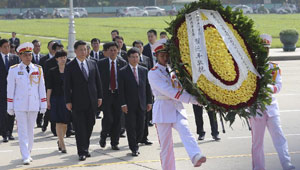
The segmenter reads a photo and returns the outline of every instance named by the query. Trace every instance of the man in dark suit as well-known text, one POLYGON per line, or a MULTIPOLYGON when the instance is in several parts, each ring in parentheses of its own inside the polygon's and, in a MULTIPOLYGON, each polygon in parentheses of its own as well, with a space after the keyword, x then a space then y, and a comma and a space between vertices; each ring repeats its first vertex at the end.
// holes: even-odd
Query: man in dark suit
POLYGON ((101 50, 100 52, 100 39, 96 38, 93 38, 91 41, 91 45, 93 49, 92 50, 90 53, 90 56, 95 59, 98 60, 102 59, 103 58, 103 54, 101 50))
MULTIPOLYGON (((133 42, 133 46, 138 48, 140 53, 140 60, 139 64, 145 67, 149 70, 152 68, 150 58, 142 54, 143 52, 143 42, 139 40, 133 42)), ((148 140, 149 131, 148 129, 149 125, 152 126, 154 126, 150 122, 152 119, 152 108, 149 112, 148 110, 145 117, 145 124, 143 136, 142 140, 140 142, 147 145, 151 145, 153 143, 148 140)))
POLYGON ((148 44, 144 46, 143 55, 144 55, 150 58, 151 65, 151 69, 156 63, 156 58, 153 54, 152 47, 156 41, 157 39, 157 34, 156 30, 152 29, 148 31, 147 34, 148 39, 149 43, 148 44))
POLYGON ((7 78, 9 67, 13 65, 18 64, 20 61, 18 56, 9 54, 10 49, 10 45, 8 40, 6 39, 1 39, 0 42, 0 93, 0 131, 3 138, 3 142, 8 142, 8 140, 14 140, 14 138, 12 135, 14 120, 15 117, 13 116, 8 115, 7 110, 7 78))
MULTIPOLYGON (((45 76, 46 74, 45 69, 46 65, 46 61, 50 58, 54 58, 55 53, 56 51, 52 49, 52 46, 57 43, 53 40, 48 42, 48 46, 47 46, 49 53, 46 55, 40 58, 39 65, 41 65, 44 73, 44 78, 46 78, 45 76)), ((51 111, 47 110, 44 116, 44 121, 42 127, 42 131, 45 132, 47 128, 48 124, 50 120, 50 112, 51 111)), ((54 123, 53 126, 51 123, 51 131, 54 135, 56 132, 54 123)))
MULTIPOLYGON (((40 54, 41 46, 41 44, 39 40, 33 40, 32 43, 34 46, 32 56, 32 63, 37 64, 39 65, 40 59, 45 55, 40 54)), ((37 126, 37 127, 42 128, 43 114, 39 113, 38 114, 36 122, 37 126)))
POLYGON ((12 32, 12 38, 9 39, 9 43, 11 44, 15 44, 15 45, 17 49, 20 44, 20 39, 16 37, 16 32, 12 32))
POLYGON ((133 42, 133 47, 135 47, 139 49, 140 57, 140 59, 139 64, 145 67, 149 70, 153 67, 151 67, 151 62, 149 57, 142 54, 143 52, 143 42, 139 40, 137 40, 133 42))
POLYGON ((98 61, 98 66, 102 80, 103 94, 103 110, 104 116, 102 120, 102 130, 100 134, 100 140, 99 142, 101 147, 104 148, 106 145, 106 139, 108 134, 110 134, 111 140, 111 145, 113 150, 119 150, 118 143, 119 145, 119 137, 121 125, 120 126, 121 111, 121 107, 118 87, 119 81, 117 75, 119 74, 119 70, 127 64, 122 58, 118 57, 118 46, 116 42, 111 42, 107 44, 109 54, 109 58, 105 58, 98 61))
POLYGON ((85 41, 78 40, 74 45, 75 53, 77 57, 68 63, 65 69, 65 82, 64 87, 65 91, 66 105, 68 110, 72 111, 73 126, 74 126, 76 132, 75 135, 78 155, 80 161, 84 161, 86 158, 91 156, 88 150, 89 149, 90 139, 95 121, 95 116, 98 107, 102 106, 102 86, 100 76, 96 62, 92 60, 86 59, 87 53, 87 49, 85 41))
POLYGON ((132 156, 138 156, 139 152, 139 148, 138 143, 142 140, 143 136, 145 120, 146 111, 150 111, 152 107, 152 96, 147 74, 148 74, 147 68, 139 65, 138 66, 140 53, 138 48, 134 47, 127 52, 129 64, 121 69, 119 73, 119 84, 121 104, 122 110, 125 114, 126 128, 127 136, 130 150, 132 151, 132 156))
POLYGON ((116 36, 114 40, 115 40, 115 41, 118 45, 118 56, 124 59, 124 60, 128 62, 127 55, 126 51, 122 50, 121 46, 122 47, 124 43, 124 41, 123 37, 119 36, 116 36))
MULTIPOLYGON (((119 36, 119 31, 117 30, 112 30, 111 33, 112 41, 115 41, 115 37, 118 36, 119 36)), ((126 45, 124 42, 121 49, 124 51, 127 51, 126 45)))

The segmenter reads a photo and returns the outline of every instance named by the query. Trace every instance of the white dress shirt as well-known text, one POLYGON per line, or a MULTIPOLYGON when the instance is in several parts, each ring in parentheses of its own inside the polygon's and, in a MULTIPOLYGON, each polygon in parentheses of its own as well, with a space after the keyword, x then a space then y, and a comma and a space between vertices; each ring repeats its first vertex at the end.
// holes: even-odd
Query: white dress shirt
POLYGON ((35 62, 38 58, 38 61, 40 61, 40 54, 39 53, 37 54, 33 53, 34 59, 35 62))
POLYGON ((81 62, 82 64, 83 62, 83 66, 87 74, 88 77, 89 75, 89 71, 88 66, 86 60, 85 60, 82 62, 77 58, 76 59, 81 70, 81 62))
POLYGON ((53 58, 54 57, 51 53, 47 53, 49 54, 49 58, 53 58))
MULTIPOLYGON (((115 68, 115 73, 116 87, 115 89, 118 89, 118 85, 117 76, 117 59, 113 60, 110 58, 109 59, 109 68, 111 73, 111 62, 114 61, 114 65, 115 67, 114 70, 115 68)), ((111 89, 110 86, 109 88, 111 89)))
POLYGON ((97 52, 93 50, 94 57, 95 59, 99 59, 99 51, 97 52), (97 58, 96 56, 97 53, 97 58))

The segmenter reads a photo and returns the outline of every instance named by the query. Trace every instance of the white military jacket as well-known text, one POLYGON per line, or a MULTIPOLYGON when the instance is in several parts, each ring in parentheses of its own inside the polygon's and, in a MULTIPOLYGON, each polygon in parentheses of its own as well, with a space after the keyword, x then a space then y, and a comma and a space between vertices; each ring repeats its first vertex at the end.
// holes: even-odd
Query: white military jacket
POLYGON ((46 97, 45 85, 42 67, 38 65, 30 63, 29 67, 30 71, 29 74, 26 69, 26 65, 22 62, 10 67, 7 79, 8 84, 7 85, 7 96, 8 110, 14 110, 14 112, 19 111, 39 111, 47 108, 46 97))
POLYGON ((177 120, 178 112, 186 118, 186 113, 183 106, 184 105, 180 102, 189 103, 192 97, 192 96, 183 90, 182 89, 180 84, 173 71, 170 76, 165 69, 171 70, 170 69, 157 63, 154 68, 151 69, 148 73, 148 77, 149 81, 155 100, 153 107, 153 118, 152 123, 175 123, 177 120))
MULTIPOLYGON (((272 97, 272 101, 270 105, 266 106, 266 109, 264 113, 268 114, 269 117, 278 116, 279 114, 279 108, 277 100, 274 94, 279 93, 282 87, 282 82, 281 73, 280 69, 277 70, 272 72, 272 75, 273 83, 268 85, 268 86, 272 91, 273 92, 272 97)), ((270 62, 269 65, 270 69, 277 68, 279 68, 277 64, 270 62)), ((258 112, 262 113, 261 111, 258 112)))

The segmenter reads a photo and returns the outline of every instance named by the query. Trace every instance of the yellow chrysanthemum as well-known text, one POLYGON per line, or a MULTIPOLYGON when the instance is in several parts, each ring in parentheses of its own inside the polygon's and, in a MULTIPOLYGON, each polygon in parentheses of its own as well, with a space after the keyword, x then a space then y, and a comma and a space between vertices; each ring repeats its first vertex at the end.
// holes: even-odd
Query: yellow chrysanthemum
MULTIPOLYGON (((237 105, 241 103, 245 103, 250 100, 254 93, 256 89, 256 83, 257 79, 256 75, 249 71, 247 79, 243 82, 239 89, 234 91, 224 89, 218 86, 207 80, 207 78, 203 75, 200 76, 197 82, 198 87, 208 96, 212 99, 223 104, 230 105, 237 105)), ((213 69, 221 78, 225 80, 230 81, 234 80, 237 75, 234 69, 234 64, 233 60, 231 56, 228 52, 226 46, 217 30, 214 28, 207 28, 205 32, 206 44, 208 55, 208 57, 213 69)), ((186 21, 178 28, 177 36, 179 40, 179 46, 182 63, 187 64, 186 70, 192 75, 191 67, 191 63, 188 37, 186 21)), ((235 36, 245 52, 251 61, 251 58, 247 50, 245 43, 236 30, 234 30, 231 24, 227 24, 235 36)))

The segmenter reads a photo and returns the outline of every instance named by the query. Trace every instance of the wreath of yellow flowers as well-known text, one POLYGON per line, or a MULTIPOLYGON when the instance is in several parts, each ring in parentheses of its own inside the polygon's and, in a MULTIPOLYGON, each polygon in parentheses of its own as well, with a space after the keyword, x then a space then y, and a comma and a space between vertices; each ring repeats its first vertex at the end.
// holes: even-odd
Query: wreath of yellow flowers
MULTIPOLYGON (((187 5, 179 12, 175 19, 169 24, 169 28, 165 29, 173 36, 167 44, 171 58, 172 68, 176 70, 177 76, 186 90, 197 97, 200 103, 204 105, 209 110, 213 110, 231 123, 235 120, 236 115, 247 119, 251 115, 256 115, 256 109, 264 109, 271 101, 267 84, 271 82, 270 72, 267 67, 267 54, 262 45, 259 37, 259 33, 253 29, 253 21, 244 16, 241 11, 233 12, 230 7, 224 8, 219 1, 213 0, 199 0, 198 2, 194 2, 187 5), (262 77, 260 80, 254 73, 249 71, 246 79, 237 90, 227 90, 220 87, 211 82, 203 75, 200 76, 196 83, 192 83, 192 72, 187 26, 185 19, 185 15, 199 9, 217 10, 221 15, 248 57, 262 77)), ((218 79, 225 84, 231 85, 237 82, 239 75, 239 69, 217 29, 212 25, 204 25, 204 33, 210 72, 218 79)), ((208 19, 202 14, 202 20, 208 19)))

